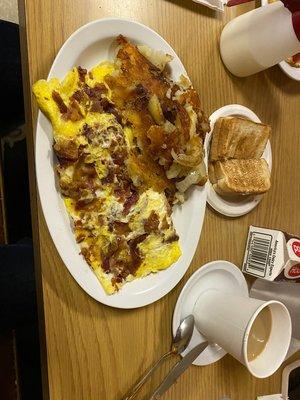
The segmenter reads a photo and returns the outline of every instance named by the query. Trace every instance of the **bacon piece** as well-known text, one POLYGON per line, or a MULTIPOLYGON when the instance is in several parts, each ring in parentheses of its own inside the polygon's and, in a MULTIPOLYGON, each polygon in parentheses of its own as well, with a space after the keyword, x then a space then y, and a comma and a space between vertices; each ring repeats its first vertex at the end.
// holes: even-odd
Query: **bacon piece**
POLYGON ((129 267, 132 274, 134 274, 139 267, 142 261, 139 251, 138 247, 137 246, 146 239, 148 235, 147 234, 143 234, 133 239, 128 242, 130 250, 132 261, 129 267))
POLYGON ((117 240, 111 243, 106 254, 102 254, 102 269, 107 273, 111 273, 114 275, 112 279, 112 284, 120 283, 130 274, 134 274, 140 265, 142 261, 137 245, 147 238, 147 234, 143 234, 134 239, 131 240, 127 243, 123 237, 117 236, 117 240), (125 257, 124 254, 128 254, 125 257))
POLYGON ((80 220, 76 220, 78 221, 74 221, 74 226, 77 228, 82 228, 83 226, 82 221, 80 220))
POLYGON ((78 90, 76 91, 75 91, 71 97, 72 98, 77 101, 80 102, 84 99, 84 94, 83 90, 78 90))
MULTIPOLYGON (((124 257, 120 258, 120 254, 122 250, 126 250, 129 256, 129 248, 125 239, 121 236, 117 236, 116 240, 110 244, 106 253, 102 255, 102 268, 107 272, 112 272, 117 277, 121 272, 125 270, 127 266, 127 264, 131 262, 130 258, 124 260, 124 257)), ((128 271, 127 275, 130 273, 128 271)))
POLYGON ((122 120, 122 116, 119 114, 114 106, 114 104, 110 102, 107 98, 102 98, 101 100, 101 104, 103 108, 103 112, 113 114, 115 117, 117 121, 117 122, 121 124, 122 120))
POLYGON ((124 278, 121 276, 115 276, 117 277, 113 277, 111 280, 112 285, 115 286, 116 290, 118 290, 118 288, 117 283, 121 283, 122 282, 124 278))
POLYGON ((140 235, 133 239, 129 241, 129 247, 134 251, 136 251, 137 247, 137 245, 145 240, 148 235, 147 234, 144 234, 140 235))
POLYGON ((123 148, 119 148, 118 150, 111 155, 114 163, 115 164, 120 166, 124 164, 124 161, 127 155, 127 151, 123 148))
POLYGON ((129 197, 131 196, 131 189, 130 182, 126 181, 122 181, 122 185, 118 186, 114 189, 114 195, 123 202, 129 197))
POLYGON ((128 223, 126 223, 119 221, 114 221, 113 224, 113 230, 118 236, 122 235, 126 235, 126 234, 131 232, 131 230, 128 223))
POLYGON ((98 177, 95 168, 93 164, 85 163, 85 156, 81 155, 76 163, 74 163, 74 170, 72 178, 72 182, 67 187, 63 187, 63 182, 60 178, 60 185, 62 190, 66 189, 66 190, 70 192, 70 197, 77 199, 80 199, 81 196, 86 197, 91 194, 100 186, 100 181, 96 178, 98 177))
POLYGON ((115 165, 114 168, 114 172, 118 180, 122 185, 123 189, 125 187, 127 188, 128 185, 130 185, 132 190, 135 190, 135 188, 132 184, 132 182, 127 170, 127 169, 121 166, 117 165, 115 165))
POLYGON ((103 94, 107 93, 107 89, 105 85, 101 83, 96 83, 94 87, 93 88, 87 85, 84 85, 83 90, 86 95, 92 100, 101 100, 103 94))
POLYGON ((125 200, 123 207, 123 215, 127 215, 129 212, 132 206, 137 202, 139 198, 139 195, 136 191, 132 192, 130 196, 125 200))
POLYGON ((99 204, 99 201, 100 200, 91 198, 92 199, 80 199, 76 202, 75 206, 75 210, 77 211, 81 210, 88 211, 92 211, 97 209, 97 205, 99 204))
POLYGON ((96 112, 101 113, 103 112, 103 108, 100 100, 93 100, 90 109, 91 112, 96 112))
POLYGON ((83 117, 80 107, 77 101, 71 98, 70 105, 68 109, 67 108, 67 112, 62 115, 63 119, 68 120, 72 120, 70 121, 75 122, 81 120, 83 117))
POLYGON ((71 106, 67 107, 63 100, 61 96, 57 91, 53 90, 52 93, 52 97, 55 102, 57 105, 61 114, 62 114, 62 118, 66 120, 70 120, 74 122, 79 120, 82 119, 83 115, 82 114, 78 103, 75 99, 71 97, 70 105, 71 106))
POLYGON ((110 270, 110 268, 109 257, 103 257, 102 262, 102 269, 106 272, 108 273, 110 270))
POLYGON ((52 93, 52 97, 55 102, 57 105, 59 109, 59 110, 62 114, 67 113, 68 109, 59 93, 57 91, 53 90, 52 93))
POLYGON ((115 176, 114 172, 114 168, 110 166, 108 166, 108 172, 105 178, 102 178, 101 181, 102 184, 109 184, 114 182, 114 178, 115 176))
POLYGON ((100 95, 100 97, 94 96, 96 97, 92 97, 92 102, 91 106, 90 111, 94 112, 98 112, 100 113, 105 112, 109 112, 110 107, 113 108, 113 106, 104 96, 103 99, 100 95))
POLYGON ((76 241, 77 243, 81 243, 86 237, 86 236, 85 232, 81 232, 79 233, 75 233, 76 237, 76 241))
MULTIPOLYGON (((99 97, 96 91, 95 95, 90 95, 90 97, 92 101, 90 111, 94 112, 105 113, 113 114, 115 117, 118 123, 122 124, 122 116, 119 114, 114 106, 114 104, 109 101, 106 97, 99 97)), ((91 89, 89 90, 93 90, 95 89, 91 89)))
POLYGON ((85 77, 87 73, 87 69, 81 68, 83 67, 78 66, 77 69, 78 70, 79 78, 81 82, 85 82, 85 77))
POLYGON ((143 234, 133 239, 128 242, 130 249, 131 254, 133 259, 136 259, 140 257, 139 250, 137 246, 146 239, 148 235, 147 234, 143 234))
POLYGON ((147 220, 145 220, 144 224, 144 228, 146 233, 150 233, 157 230, 159 225, 159 218, 157 214, 153 209, 147 220))

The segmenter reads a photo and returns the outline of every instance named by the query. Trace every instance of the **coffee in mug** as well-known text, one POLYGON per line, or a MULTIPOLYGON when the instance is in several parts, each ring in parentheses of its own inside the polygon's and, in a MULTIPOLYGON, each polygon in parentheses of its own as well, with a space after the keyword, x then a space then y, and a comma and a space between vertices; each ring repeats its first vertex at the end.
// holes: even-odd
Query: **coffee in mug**
POLYGON ((248 339, 247 348, 247 353, 248 361, 250 362, 256 359, 264 350, 266 346, 270 336, 272 325, 272 317, 270 308, 267 306, 260 311, 253 323, 250 330, 248 339))

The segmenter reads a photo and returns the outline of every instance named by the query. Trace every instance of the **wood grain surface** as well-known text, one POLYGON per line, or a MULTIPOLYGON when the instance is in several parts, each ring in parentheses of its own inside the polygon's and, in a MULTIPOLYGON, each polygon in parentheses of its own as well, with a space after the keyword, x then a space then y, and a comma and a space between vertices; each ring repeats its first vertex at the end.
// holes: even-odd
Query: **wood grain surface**
MULTIPOLYGON (((277 228, 300 233, 299 210, 300 187, 299 183, 300 119, 300 84, 287 78, 277 66, 255 76, 243 79, 234 78, 223 68, 218 49, 219 34, 227 20, 253 7, 253 3, 226 10, 225 14, 219 14, 187 0, 19 0, 22 53, 28 129, 28 147, 30 162, 32 212, 35 236, 36 266, 39 289, 40 325, 43 352, 44 394, 52 400, 118 400, 149 365, 170 346, 171 335, 171 318, 176 300, 185 282, 198 267, 211 260, 224 259, 241 266, 247 232, 249 224, 277 228), (207 115, 225 104, 238 103, 249 107, 265 122, 272 125, 273 183, 271 190, 256 209, 246 216, 236 219, 221 218, 208 207, 199 244, 191 265, 184 278, 171 293, 152 305, 137 310, 117 310, 97 303, 81 290, 65 268, 52 242, 37 199, 34 165, 34 142, 37 107, 30 90, 32 83, 40 78, 45 78, 58 50, 71 33, 89 21, 107 16, 124 17, 136 20, 148 25, 164 37, 176 51, 183 62, 194 85, 199 92, 207 115)), ((234 400, 254 400, 257 395, 278 393, 280 389, 281 370, 268 379, 255 379, 236 361, 228 354, 219 362, 203 368, 192 366, 165 395, 165 399, 193 399, 218 400, 226 396, 234 400)), ((146 393, 158 383, 171 365, 167 362, 146 387, 140 398, 147 398, 146 393)))

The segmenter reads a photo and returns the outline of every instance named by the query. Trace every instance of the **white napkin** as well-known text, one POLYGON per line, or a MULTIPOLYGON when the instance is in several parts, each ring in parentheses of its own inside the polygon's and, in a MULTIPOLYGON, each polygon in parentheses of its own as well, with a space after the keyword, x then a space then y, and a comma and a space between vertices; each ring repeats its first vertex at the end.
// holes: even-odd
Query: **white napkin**
POLYGON ((224 6, 227 2, 227 0, 192 0, 195 2, 203 5, 215 10, 222 11, 224 11, 224 6))

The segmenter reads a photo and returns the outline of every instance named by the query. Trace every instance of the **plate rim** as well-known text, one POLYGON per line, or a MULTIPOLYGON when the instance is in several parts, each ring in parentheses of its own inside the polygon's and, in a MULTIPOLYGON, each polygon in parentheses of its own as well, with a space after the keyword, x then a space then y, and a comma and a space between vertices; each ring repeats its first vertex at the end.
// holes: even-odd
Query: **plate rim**
MULTIPOLYGON (((206 208, 207 189, 205 184, 196 194, 199 199, 200 204, 197 208, 199 220, 199 227, 195 236, 190 240, 193 251, 185 256, 185 262, 186 266, 175 273, 171 273, 172 279, 170 284, 166 287, 160 287, 161 283, 158 283, 148 290, 144 291, 142 300, 134 298, 140 294, 125 293, 125 296, 132 298, 127 302, 123 299, 118 298, 122 289, 117 293, 110 295, 106 294, 99 280, 99 293, 95 294, 88 284, 84 284, 84 279, 79 278, 76 272, 69 266, 69 262, 66 255, 61 250, 61 246, 55 238, 55 233, 56 229, 50 221, 51 217, 47 208, 45 198, 45 194, 40 183, 43 178, 38 168, 40 164, 39 155, 39 136, 44 134, 41 123, 45 117, 39 109, 35 129, 36 135, 35 148, 35 157, 36 177, 38 193, 39 198, 44 218, 53 243, 65 267, 77 283, 87 294, 100 303, 113 307, 123 309, 130 309, 139 308, 150 304, 160 299, 170 292, 180 281, 187 271, 197 249, 201 234, 206 208)), ((173 48, 164 38, 151 28, 139 22, 125 18, 109 17, 91 21, 80 27, 69 36, 58 51, 53 61, 48 75, 47 80, 51 78, 61 56, 68 45, 78 34, 94 25, 110 22, 136 25, 140 29, 150 32, 172 51, 176 57, 177 64, 180 68, 181 73, 188 75, 180 59, 173 48)), ((162 274, 175 266, 174 264, 164 271, 158 271, 162 274)), ((56 195, 60 197, 59 202, 63 202, 60 191, 56 195)), ((94 271, 90 272, 95 276, 94 271)), ((84 274, 84 269, 80 274, 84 274)), ((64 218, 59 215, 58 218, 64 218)), ((71 237, 75 241, 74 236, 71 237)), ((80 256, 78 250, 78 258, 80 256)), ((53 168, 54 175, 56 174, 53 168)), ((153 276, 153 273, 148 276, 153 276)))

